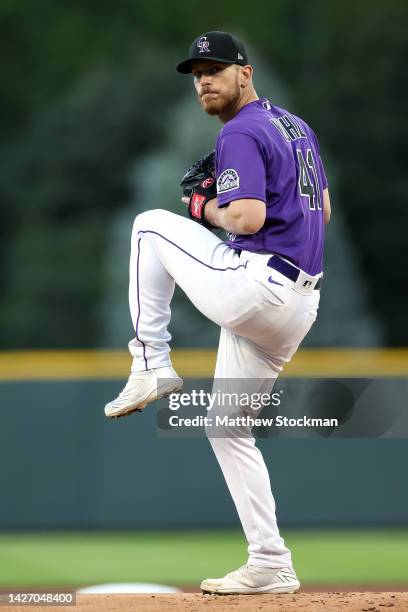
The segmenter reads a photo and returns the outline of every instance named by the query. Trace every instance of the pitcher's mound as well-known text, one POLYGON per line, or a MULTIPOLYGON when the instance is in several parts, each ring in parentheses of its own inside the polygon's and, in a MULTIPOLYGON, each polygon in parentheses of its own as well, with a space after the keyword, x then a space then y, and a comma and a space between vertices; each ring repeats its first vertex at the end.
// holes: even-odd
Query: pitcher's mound
MULTIPOLYGON (((320 593, 300 593, 292 595, 275 595, 271 594, 257 595, 230 595, 220 596, 191 593, 177 594, 162 594, 118 595, 114 594, 102 595, 77 595, 77 604, 76 611, 82 610, 86 612, 121 611, 137 610, 139 612, 237 612, 284 612, 291 611, 296 612, 309 610, 313 612, 339 610, 348 612, 355 611, 385 612, 388 607, 391 612, 406 612, 408 608, 408 593, 404 592, 364 593, 342 592, 336 592, 320 593)), ((73 608, 64 608, 68 612, 73 608)))

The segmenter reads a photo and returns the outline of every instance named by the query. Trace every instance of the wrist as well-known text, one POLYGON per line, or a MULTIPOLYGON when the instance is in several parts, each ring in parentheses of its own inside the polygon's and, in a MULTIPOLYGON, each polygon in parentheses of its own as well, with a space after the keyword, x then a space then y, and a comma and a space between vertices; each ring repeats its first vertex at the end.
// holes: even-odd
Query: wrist
POLYGON ((220 227, 219 222, 220 210, 218 207, 218 201, 216 197, 208 201, 205 206, 204 211, 204 219, 211 225, 216 227, 220 227))
POLYGON ((209 223, 206 213, 206 209, 208 205, 211 200, 207 200, 206 196, 203 193, 195 192, 191 194, 188 205, 188 212, 190 217, 194 220, 203 225, 209 229, 211 229, 215 226, 210 222, 209 223))

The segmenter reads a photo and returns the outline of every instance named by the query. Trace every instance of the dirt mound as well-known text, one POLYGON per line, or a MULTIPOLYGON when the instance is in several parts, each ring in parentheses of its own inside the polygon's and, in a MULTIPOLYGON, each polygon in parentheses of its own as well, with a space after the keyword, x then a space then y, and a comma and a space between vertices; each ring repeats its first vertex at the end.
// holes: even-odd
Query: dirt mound
MULTIPOLYGON (((310 610, 314 612, 325 611, 354 611, 384 612, 388 609, 392 612, 406 612, 408 608, 408 592, 329 592, 301 593, 291 595, 275 595, 271 594, 257 595, 241 595, 219 596, 188 593, 163 595, 144 594, 136 595, 77 595, 77 607, 63 607, 58 610, 93 612, 113 611, 162 612, 281 612, 299 611, 310 610)), ((20 612, 28 612, 23 607, 20 612)))

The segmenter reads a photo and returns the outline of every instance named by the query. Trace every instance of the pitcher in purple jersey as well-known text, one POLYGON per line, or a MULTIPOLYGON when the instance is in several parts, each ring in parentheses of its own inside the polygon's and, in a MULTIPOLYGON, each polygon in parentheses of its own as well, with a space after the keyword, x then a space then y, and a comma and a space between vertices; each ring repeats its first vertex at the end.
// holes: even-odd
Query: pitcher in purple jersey
POLYGON ((321 274, 323 269, 324 224, 330 220, 330 203, 327 180, 320 155, 319 145, 315 134, 305 121, 283 109, 272 105, 267 98, 259 98, 252 83, 253 68, 242 61, 233 62, 238 56, 247 59, 242 43, 228 33, 212 32, 204 35, 207 51, 198 50, 192 45, 189 58, 177 66, 180 72, 193 74, 198 97, 205 111, 211 115, 217 115, 224 125, 217 138, 216 155, 217 196, 205 210, 205 219, 213 225, 227 230, 229 234, 228 244, 231 248, 253 252, 279 255, 312 276, 321 274), (257 217, 259 226, 255 232, 241 232, 231 217, 238 215, 242 219, 257 217))
POLYGON ((248 542, 248 558, 245 565, 221 578, 205 579, 201 584, 202 591, 216 594, 295 593, 300 587, 292 562, 291 553, 278 530, 274 499, 266 466, 253 436, 250 418, 262 414, 259 405, 233 402, 232 411, 219 399, 243 388, 249 398, 271 393, 276 379, 314 323, 318 310, 322 277, 324 226, 330 219, 330 203, 326 178, 315 134, 302 119, 258 96, 252 83, 253 67, 249 64, 245 46, 232 34, 216 31, 202 34, 192 42, 188 58, 176 66, 179 72, 193 75, 196 93, 204 112, 219 118, 224 125, 217 138, 214 173, 209 166, 184 201, 192 219, 160 209, 150 210, 137 216, 133 226, 130 263, 129 304, 136 336, 128 343, 133 360, 129 380, 120 395, 104 407, 107 418, 124 416, 181 389, 183 381, 172 367, 168 327, 171 315, 170 305, 176 282, 200 312, 221 328, 213 385, 214 402, 205 431, 222 471, 248 542), (228 240, 223 241, 211 231, 211 227, 223 228, 228 234, 228 240), (229 416, 227 426, 218 431, 214 423, 229 416))
POLYGON ((218 207, 228 206, 231 201, 251 198, 264 203, 266 207, 266 217, 263 226, 254 234, 230 235, 228 244, 233 248, 255 252, 272 253, 282 256, 312 276, 322 273, 324 232, 323 209, 323 192, 328 186, 320 156, 316 137, 307 124, 287 111, 272 105, 266 98, 254 100, 243 106, 235 116, 224 125, 217 138, 216 159, 218 207))

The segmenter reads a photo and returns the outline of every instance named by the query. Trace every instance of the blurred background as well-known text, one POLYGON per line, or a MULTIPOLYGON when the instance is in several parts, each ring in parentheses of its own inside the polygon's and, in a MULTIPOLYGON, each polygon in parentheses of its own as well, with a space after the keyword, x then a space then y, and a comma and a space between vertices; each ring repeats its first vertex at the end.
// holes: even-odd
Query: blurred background
MULTIPOLYGON (((186 1, 132 0, 74 2, 66 0, 3 0, 0 6, 0 330, 0 584, 84 584, 106 580, 158 580, 184 585, 211 574, 227 572, 245 561, 245 544, 221 475, 206 440, 157 440, 154 411, 114 424, 103 421, 103 405, 117 393, 128 375, 129 361, 125 346, 133 334, 127 301, 128 263, 131 228, 136 213, 160 207, 184 214, 178 181, 192 161, 212 149, 220 124, 201 113, 191 79, 174 71, 195 37, 215 28, 233 32, 246 43, 254 68, 257 93, 303 117, 318 135, 331 193, 333 216, 327 231, 325 278, 318 321, 285 374, 289 376, 408 376, 406 244, 408 178, 406 174, 408 6, 404 0, 339 1, 260 0, 252 7, 242 0, 222 3, 209 0, 202 6, 186 1)), ((276 494, 279 518, 305 582, 408 583, 408 492, 406 486, 407 440, 314 440, 260 440, 276 494)), ((185 377, 211 377, 219 330, 195 310, 180 290, 175 292, 171 328, 175 366, 185 377)))

